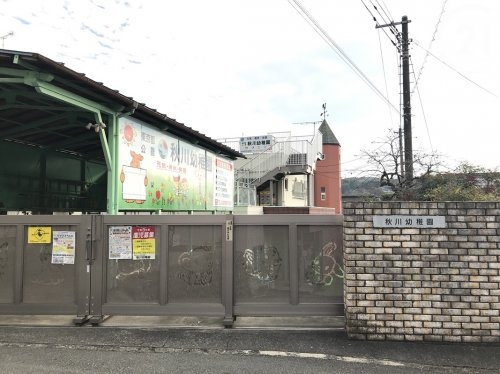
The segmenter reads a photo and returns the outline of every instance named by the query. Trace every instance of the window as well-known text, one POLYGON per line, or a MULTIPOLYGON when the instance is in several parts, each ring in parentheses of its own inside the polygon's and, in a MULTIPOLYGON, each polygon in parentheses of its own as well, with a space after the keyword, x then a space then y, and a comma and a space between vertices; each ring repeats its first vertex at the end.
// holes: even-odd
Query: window
POLYGON ((326 187, 321 187, 320 190, 320 197, 322 201, 326 200, 326 187))

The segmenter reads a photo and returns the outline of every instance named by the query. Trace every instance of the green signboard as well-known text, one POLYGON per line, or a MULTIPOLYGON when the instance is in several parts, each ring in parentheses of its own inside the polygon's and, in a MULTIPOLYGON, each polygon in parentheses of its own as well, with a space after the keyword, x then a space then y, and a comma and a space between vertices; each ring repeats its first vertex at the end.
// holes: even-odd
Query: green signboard
POLYGON ((118 182, 119 210, 177 210, 181 211, 190 210, 231 210, 233 205, 234 166, 230 160, 218 157, 214 154, 196 146, 164 133, 135 119, 121 118, 119 122, 119 165, 118 182))

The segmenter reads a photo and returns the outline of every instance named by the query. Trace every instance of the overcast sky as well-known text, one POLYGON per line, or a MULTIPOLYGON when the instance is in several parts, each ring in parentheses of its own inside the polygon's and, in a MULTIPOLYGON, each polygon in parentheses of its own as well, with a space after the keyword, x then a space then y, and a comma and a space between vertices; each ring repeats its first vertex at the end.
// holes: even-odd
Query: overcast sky
MULTIPOLYGON (((362 176, 363 163, 358 158, 361 149, 376 149, 381 139, 400 127, 399 114, 388 104, 339 57, 337 50, 324 41, 288 0, 127 0, 0 0, 0 37, 13 31, 14 35, 2 39, 3 48, 40 53, 125 94, 214 139, 259 135, 290 131, 292 135, 312 134, 315 125, 299 123, 321 121, 322 104, 327 103, 327 122, 342 145, 343 176, 362 176)), ((381 23, 389 19, 399 22, 404 14, 410 19, 412 82, 418 77, 418 85, 412 97, 413 148, 427 153, 438 152, 451 168, 462 160, 493 169, 499 166, 500 119, 500 29, 498 25, 500 0, 302 0, 300 3, 367 78, 398 109, 400 104, 398 52, 384 32, 376 28, 372 15, 381 23)))

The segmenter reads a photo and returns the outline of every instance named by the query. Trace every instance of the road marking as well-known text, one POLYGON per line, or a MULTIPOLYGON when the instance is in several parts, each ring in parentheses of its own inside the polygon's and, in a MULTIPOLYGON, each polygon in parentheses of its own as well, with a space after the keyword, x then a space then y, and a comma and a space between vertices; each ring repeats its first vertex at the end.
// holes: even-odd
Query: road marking
POLYGON ((380 359, 373 359, 361 357, 340 356, 324 354, 316 353, 287 352, 279 351, 258 351, 258 354, 265 356, 283 357, 309 358, 313 359, 334 360, 352 363, 367 364, 374 364, 386 366, 401 367, 405 366, 405 363, 390 360, 380 359))
POLYGON ((198 348, 177 348, 146 346, 129 346, 105 344, 91 344, 87 345, 83 344, 32 343, 12 342, 0 342, 0 347, 36 348, 62 349, 96 351, 151 353, 190 353, 209 354, 232 355, 261 356, 291 358, 313 359, 342 361, 349 363, 396 367, 404 367, 422 370, 428 369, 451 370, 458 372, 470 373, 470 369, 477 370, 491 370, 491 368, 481 367, 442 365, 425 364, 410 362, 403 362, 384 359, 378 359, 362 357, 342 356, 328 354, 296 352, 256 350, 229 350, 198 348))

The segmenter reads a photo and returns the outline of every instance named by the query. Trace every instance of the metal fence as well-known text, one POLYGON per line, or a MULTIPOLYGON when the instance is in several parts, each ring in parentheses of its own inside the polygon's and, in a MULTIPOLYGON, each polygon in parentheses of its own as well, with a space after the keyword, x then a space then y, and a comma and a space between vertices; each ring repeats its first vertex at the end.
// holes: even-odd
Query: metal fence
POLYGON ((0 314, 54 314, 75 315, 75 324, 87 321, 98 324, 105 315, 184 315, 221 317, 224 325, 231 326, 236 316, 316 315, 343 315, 342 216, 294 215, 157 215, 124 216, 85 215, 81 216, 0 216, 0 314))

